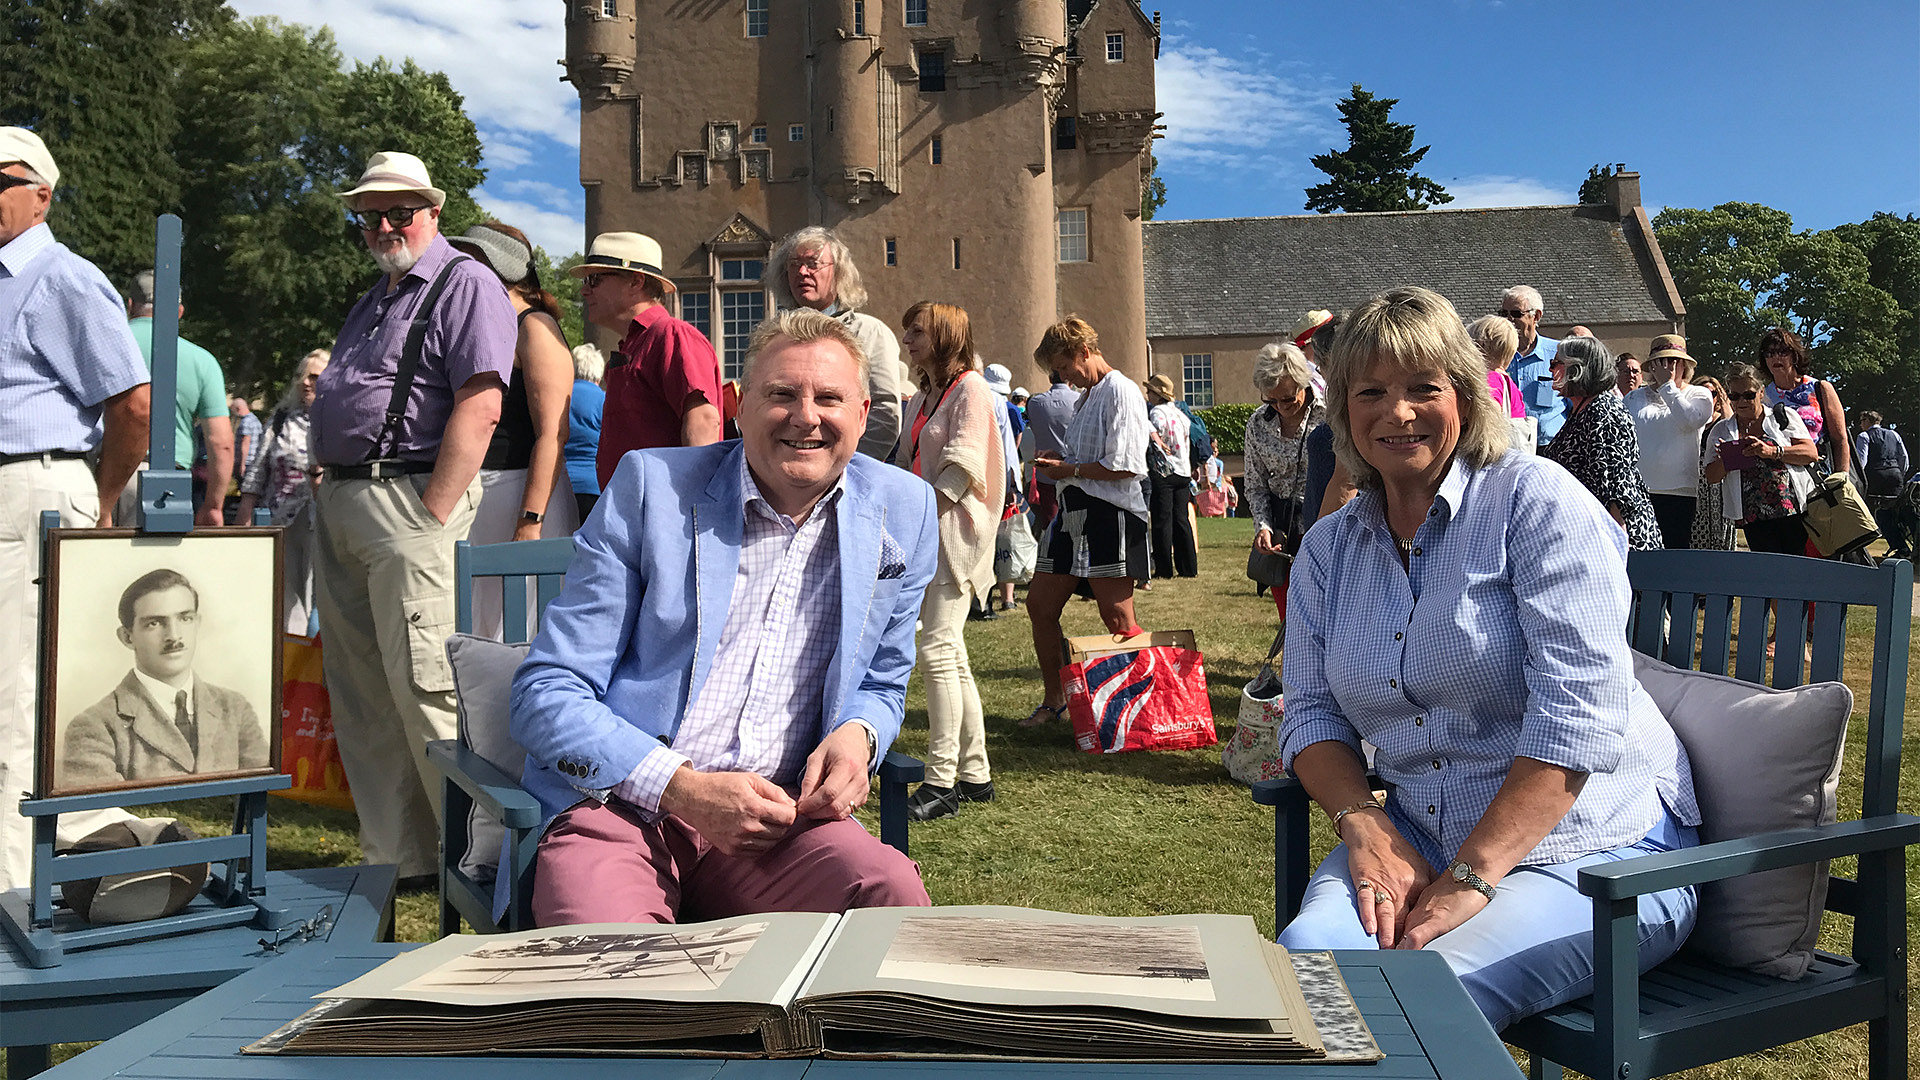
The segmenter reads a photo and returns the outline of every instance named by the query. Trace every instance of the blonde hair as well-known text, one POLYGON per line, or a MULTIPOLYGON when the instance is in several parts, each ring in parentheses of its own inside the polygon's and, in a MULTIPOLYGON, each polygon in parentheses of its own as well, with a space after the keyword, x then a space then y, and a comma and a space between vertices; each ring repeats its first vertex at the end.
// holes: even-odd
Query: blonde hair
POLYGON ((1082 352, 1095 353, 1099 351, 1099 335, 1090 324, 1076 314, 1069 314, 1062 320, 1049 327, 1044 333, 1041 341, 1034 351, 1034 359, 1043 366, 1051 368, 1061 360, 1082 352))
POLYGON ((857 311, 865 306, 869 296, 849 248, 832 230, 822 226, 809 226, 790 233, 770 254, 761 284, 773 293, 776 308, 789 308, 799 306, 793 297, 788 280, 788 267, 796 254, 811 251, 825 251, 830 255, 834 268, 834 289, 833 304, 841 311, 857 311))
POLYGON ((1519 341, 1518 333, 1510 321, 1503 316, 1487 315, 1477 319, 1466 327, 1467 334, 1482 354, 1488 372, 1505 369, 1517 353, 1519 341))
POLYGON ((1322 369, 1329 386, 1329 421, 1333 430, 1335 455, 1359 487, 1378 491, 1383 485, 1380 473, 1361 456, 1354 441, 1348 415, 1350 387, 1379 363, 1390 364, 1404 372, 1443 371, 1459 402, 1461 432, 1453 454, 1474 469, 1497 463, 1511 448, 1510 428, 1487 388, 1486 367, 1451 303, 1438 293, 1419 287, 1400 287, 1375 296, 1349 314, 1322 369))
POLYGON ((781 310, 766 319, 755 328, 749 340, 740 380, 743 394, 752 386, 758 358, 778 339, 783 338, 795 344, 805 344, 822 340, 831 340, 843 346, 856 364, 862 400, 867 400, 870 373, 869 359, 857 338, 840 320, 810 308, 800 307, 781 310))
POLYGON ((293 376, 276 406, 276 410, 291 410, 300 407, 301 389, 301 381, 309 362, 318 360, 318 369, 323 371, 330 362, 331 350, 324 348, 316 348, 303 356, 295 365, 293 376))

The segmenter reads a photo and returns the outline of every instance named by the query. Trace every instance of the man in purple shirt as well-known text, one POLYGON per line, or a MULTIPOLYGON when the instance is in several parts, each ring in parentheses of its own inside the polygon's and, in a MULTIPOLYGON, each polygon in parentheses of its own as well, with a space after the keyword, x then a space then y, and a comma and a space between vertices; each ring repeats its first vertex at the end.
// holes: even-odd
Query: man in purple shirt
POLYGON ((341 195, 383 276, 348 313, 310 410, 312 451, 322 477, 314 501, 317 529, 315 576, 326 680, 340 751, 360 820, 360 841, 367 862, 397 864, 402 887, 425 887, 437 866, 439 789, 426 768, 425 743, 456 737, 452 678, 443 643, 454 623, 452 548, 467 535, 481 493, 476 475, 497 421, 516 342, 515 316, 497 276, 481 263, 459 256, 439 234, 438 221, 445 194, 432 186, 425 164, 409 153, 374 154, 357 186, 341 195), (411 378, 402 362, 410 326, 429 297, 434 297, 411 378))

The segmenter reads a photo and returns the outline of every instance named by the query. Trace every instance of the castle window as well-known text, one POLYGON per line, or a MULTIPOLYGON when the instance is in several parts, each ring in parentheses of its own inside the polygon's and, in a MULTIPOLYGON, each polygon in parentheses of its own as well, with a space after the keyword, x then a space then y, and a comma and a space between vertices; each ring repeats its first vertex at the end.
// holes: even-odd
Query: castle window
POLYGON ((943 141, 941 136, 933 136, 930 141, 930 163, 936 165, 943 164, 943 141))
POLYGON ((945 52, 928 50, 918 53, 919 75, 919 90, 923 92, 942 92, 946 89, 945 52))
POLYGON ((955 270, 961 269, 961 239, 955 236, 952 240, 952 265, 955 270))
POLYGON ((1054 150, 1072 150, 1077 148, 1077 118, 1073 116, 1061 116, 1056 119, 1054 134, 1054 150))
POLYGON ((746 36, 753 38, 766 37, 769 29, 769 0, 746 0, 746 36))
POLYGON ((1204 408, 1213 406, 1213 358, 1211 353, 1183 354, 1183 382, 1185 399, 1191 406, 1204 408))
POLYGON ((885 239, 884 256, 884 265, 891 267, 898 267, 897 239, 889 236, 885 239))
POLYGON ((618 15, 616 0, 601 0, 600 6, 601 18, 614 18, 618 15))
POLYGON ((834 106, 828 106, 827 115, 828 130, 830 134, 836 131, 836 112, 834 106))
POLYGON ((1063 263, 1084 262, 1089 261, 1088 228, 1088 211, 1084 208, 1062 209, 1057 212, 1058 261, 1063 263))
POLYGON ((751 289, 734 289, 721 292, 723 342, 722 347, 723 379, 736 379, 741 377, 749 339, 753 330, 766 318, 766 300, 764 291, 756 287, 751 289))
POLYGON ((756 144, 765 144, 768 140, 768 128, 764 125, 755 125, 750 130, 750 142, 756 144))
POLYGON ((802 124, 789 124, 788 137, 790 142, 799 142, 804 141, 805 135, 805 126, 802 124))
POLYGON ((904 14, 904 21, 906 26, 925 26, 928 22, 928 0, 905 0, 904 14))
POLYGON ((695 284, 681 286, 678 292, 680 308, 680 318, 692 325, 712 342, 711 299, 706 282, 695 284))
POLYGON ((866 36, 866 24, 865 20, 866 12, 865 0, 854 0, 853 9, 853 36, 866 36))
POLYGON ((1111 63, 1123 62, 1125 58, 1124 34, 1116 32, 1106 34, 1106 60, 1111 63))
POLYGON ((757 282, 763 277, 765 266, 764 260, 756 259, 726 259, 721 262, 721 280, 731 282, 757 282))

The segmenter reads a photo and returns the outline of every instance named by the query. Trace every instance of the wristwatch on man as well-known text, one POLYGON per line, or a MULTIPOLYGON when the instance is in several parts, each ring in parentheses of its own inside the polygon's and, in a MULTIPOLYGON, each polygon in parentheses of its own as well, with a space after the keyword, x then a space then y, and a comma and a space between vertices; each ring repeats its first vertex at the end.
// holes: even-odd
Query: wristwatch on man
POLYGON ((1474 871, 1473 867, 1463 860, 1453 862, 1447 870, 1455 881, 1465 884, 1479 892, 1490 900, 1494 898, 1495 888, 1474 871))

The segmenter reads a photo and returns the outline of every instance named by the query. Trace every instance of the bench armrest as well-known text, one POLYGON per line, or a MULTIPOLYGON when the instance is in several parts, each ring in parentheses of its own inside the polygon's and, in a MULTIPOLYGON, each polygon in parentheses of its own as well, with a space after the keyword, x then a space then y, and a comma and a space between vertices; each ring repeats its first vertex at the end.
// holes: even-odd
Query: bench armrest
POLYGON ((1251 785, 1252 800, 1258 805, 1269 806, 1282 806, 1289 795, 1293 792, 1301 789, 1300 781, 1290 775, 1272 779, 1257 781, 1251 785))
POLYGON ((883 785, 918 782, 923 780, 925 768, 922 761, 900 752, 890 750, 883 759, 879 769, 879 777, 883 785))
POLYGON ((454 740, 442 740, 427 743, 427 758, 444 776, 468 794, 479 808, 502 823, 509 830, 532 829, 540 823, 541 808, 536 799, 491 762, 454 740))
POLYGON ((1773 869, 1920 843, 1920 816, 1895 814, 1804 829, 1779 831, 1628 859, 1579 870, 1578 887, 1583 894, 1600 899, 1621 899, 1773 869))

